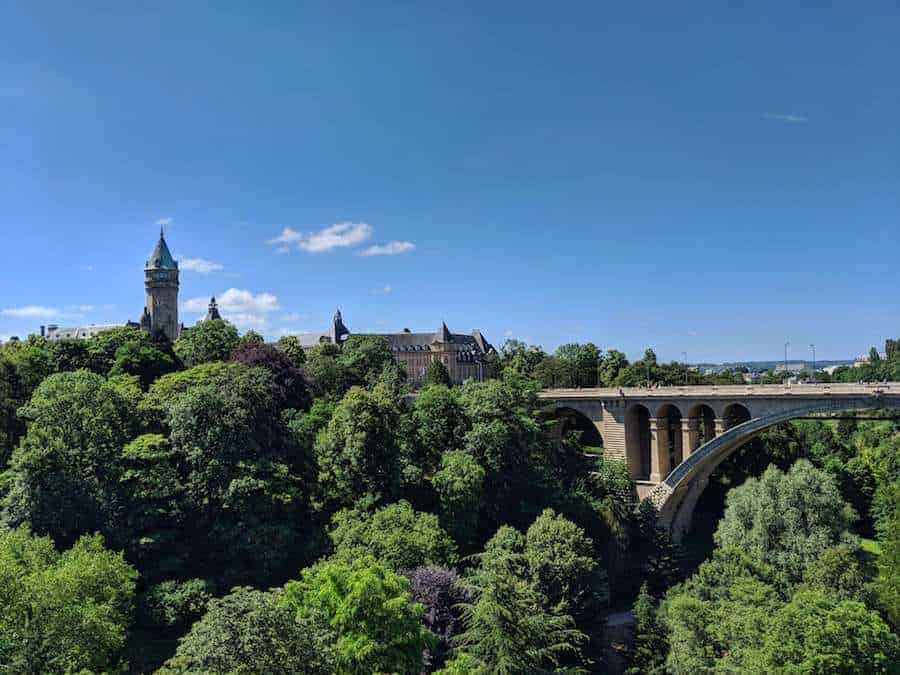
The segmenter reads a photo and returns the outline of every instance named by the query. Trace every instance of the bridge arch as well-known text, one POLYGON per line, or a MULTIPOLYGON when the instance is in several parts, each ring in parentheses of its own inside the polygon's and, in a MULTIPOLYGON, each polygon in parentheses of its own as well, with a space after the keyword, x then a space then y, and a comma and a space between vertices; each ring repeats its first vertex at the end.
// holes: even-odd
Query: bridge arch
POLYGON ((658 433, 660 429, 664 432, 659 436, 665 441, 665 447, 658 450, 667 454, 667 467, 676 467, 681 463, 684 457, 684 450, 682 446, 682 423, 683 417, 681 411, 675 403, 666 403, 658 407, 656 414, 658 433))
MULTIPOLYGON (((855 410, 868 410, 888 407, 900 409, 900 401, 869 396, 856 399, 842 399, 819 401, 776 412, 739 423, 699 447, 670 473, 662 482, 653 489, 649 496, 658 510, 660 524, 667 528, 676 542, 689 530, 695 506, 715 469, 738 448, 768 428, 796 418, 814 414, 855 410)), ((742 411, 734 410, 736 415, 742 411)), ((746 408, 741 406, 748 415, 746 408)))
POLYGON ((565 406, 561 406, 556 408, 554 413, 560 424, 560 434, 564 435, 572 431, 579 432, 582 445, 586 446, 602 448, 604 444, 602 436, 596 424, 584 413, 572 407, 565 406))
POLYGON ((646 481, 650 479, 652 461, 651 456, 651 436, 650 423, 651 415, 649 409, 642 404, 638 403, 628 407, 625 414, 625 429, 627 456, 626 461, 632 476, 637 480, 646 481))
MULTIPOLYGON (((688 413, 688 418, 694 419, 698 420, 698 437, 699 445, 702 445, 712 440, 715 436, 715 424, 716 414, 713 408, 708 404, 702 402, 691 407, 688 413)), ((697 448, 691 448, 691 452, 697 448)))
POLYGON ((747 407, 739 403, 731 403, 725 407, 723 412, 724 428, 726 430, 753 419, 747 407))

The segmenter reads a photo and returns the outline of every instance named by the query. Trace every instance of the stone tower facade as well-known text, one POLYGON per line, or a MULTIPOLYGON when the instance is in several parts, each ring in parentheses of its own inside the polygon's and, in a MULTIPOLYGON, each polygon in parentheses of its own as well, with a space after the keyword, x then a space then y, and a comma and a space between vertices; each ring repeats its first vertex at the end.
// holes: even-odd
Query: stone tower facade
POLYGON ((141 322, 141 327, 150 332, 162 332, 172 343, 178 338, 180 331, 178 316, 179 271, 177 263, 172 256, 164 238, 164 234, 161 228, 159 240, 145 265, 146 304, 141 322))

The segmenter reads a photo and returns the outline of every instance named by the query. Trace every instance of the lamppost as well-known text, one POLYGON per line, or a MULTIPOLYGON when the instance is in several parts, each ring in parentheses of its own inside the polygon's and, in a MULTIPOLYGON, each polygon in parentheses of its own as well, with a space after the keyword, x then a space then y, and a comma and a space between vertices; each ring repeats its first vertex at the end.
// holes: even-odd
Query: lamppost
POLYGON ((788 376, 787 360, 788 358, 788 348, 790 345, 790 341, 784 343, 784 377, 788 376))
POLYGON ((688 352, 684 351, 682 353, 685 370, 685 381, 684 383, 686 387, 688 383, 688 370, 687 357, 687 353, 688 352))
POLYGON ((813 362, 812 375, 814 382, 816 378, 815 372, 816 374, 816 358, 815 345, 810 343, 810 347, 812 351, 812 360, 813 362))

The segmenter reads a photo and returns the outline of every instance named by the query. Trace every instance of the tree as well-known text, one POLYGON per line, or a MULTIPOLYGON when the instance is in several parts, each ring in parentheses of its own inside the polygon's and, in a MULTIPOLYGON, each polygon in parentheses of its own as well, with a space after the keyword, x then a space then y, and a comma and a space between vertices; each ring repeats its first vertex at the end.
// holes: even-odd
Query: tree
POLYGON ((583 615, 587 611, 597 612, 599 603, 608 598, 604 575, 600 574, 592 541, 578 525, 557 514, 551 509, 546 509, 526 531, 524 553, 531 574, 539 590, 548 599, 547 609, 562 613, 583 615))
POLYGON ((900 640, 874 611, 857 601, 841 600, 822 590, 803 590, 797 592, 790 601, 776 613, 767 627, 762 647, 749 658, 755 672, 844 673, 891 673, 900 661, 900 640))
POLYGON ((169 410, 190 387, 202 385, 223 386, 229 382, 245 377, 246 367, 238 363, 209 362, 194 366, 186 370, 170 373, 161 377, 152 383, 140 404, 140 408, 147 428, 161 430, 169 410))
POLYGON ((356 387, 350 390, 337 406, 327 425, 318 435, 315 445, 315 451, 319 466, 319 482, 324 500, 350 506, 356 499, 368 493, 388 496, 396 491, 399 479, 399 465, 400 451, 395 434, 399 418, 397 403, 384 388, 377 386, 371 391, 356 387))
POLYGON ((395 365, 395 361, 389 345, 384 337, 372 335, 350 335, 341 347, 338 362, 346 368, 350 375, 353 383, 359 385, 374 384, 386 367, 395 365))
POLYGON ((633 641, 630 651, 629 666, 626 672, 629 675, 651 675, 664 672, 664 664, 668 648, 666 632, 657 615, 657 603, 650 594, 645 583, 633 605, 634 627, 634 634, 633 641))
POLYGON ((184 495, 188 541, 202 541, 205 545, 191 547, 195 565, 202 570, 204 562, 228 558, 230 565, 217 571, 228 585, 251 579, 276 579, 298 561, 306 546, 314 542, 308 517, 309 493, 305 486, 312 481, 305 468, 305 458, 291 442, 276 405, 271 374, 262 368, 242 368, 236 378, 217 385, 206 384, 189 387, 169 409, 167 421, 170 432, 169 436, 184 495))
POLYGON ((4 498, 4 520, 14 526, 28 521, 38 534, 50 534, 60 546, 69 546, 82 534, 99 531, 113 536, 121 505, 116 493, 120 467, 119 456, 122 448, 134 434, 138 426, 137 401, 122 387, 91 372, 81 371, 51 375, 41 384, 21 413, 30 422, 27 434, 12 455, 9 488, 4 498))
MULTIPOLYGON (((92 369, 99 374, 107 374, 113 366, 119 348, 128 343, 134 343, 142 347, 160 347, 149 334, 134 326, 124 326, 100 331, 86 341, 87 347, 91 355, 92 369)), ((168 350, 168 341, 165 342, 168 350)))
POLYGON ((428 475, 433 474, 441 464, 442 459, 447 453, 460 449, 468 424, 462 408, 458 389, 451 389, 443 385, 425 385, 417 394, 412 405, 413 453, 412 460, 428 475))
POLYGON ((292 335, 285 335, 280 337, 276 344, 276 348, 291 360, 294 365, 299 368, 306 362, 306 353, 297 337, 292 335))
POLYGON ((245 332, 239 339, 239 346, 256 345, 260 345, 265 344, 264 337, 259 333, 251 329, 245 332))
POLYGON ((445 365, 439 359, 433 359, 427 367, 423 381, 423 385, 442 385, 448 387, 452 386, 452 382, 448 371, 445 365))
POLYGON ((50 537, 35 537, 24 527, 0 533, 0 670, 11 672, 54 673, 87 671, 98 672, 117 669, 131 613, 137 574, 124 560, 122 555, 106 550, 100 535, 82 537, 68 550, 58 553, 50 537))
POLYGON ((303 672, 312 675, 329 675, 335 671, 336 665, 330 644, 331 636, 328 630, 312 622, 297 619, 294 610, 284 602, 280 592, 263 592, 245 587, 238 587, 222 598, 210 601, 207 611, 182 639, 174 657, 158 672, 162 675, 181 673, 271 673, 275 675, 290 675, 303 672))
POLYGON ((303 370, 309 381, 314 397, 319 398, 326 398, 335 402, 339 401, 349 389, 354 382, 354 375, 348 366, 337 359, 341 352, 340 346, 330 343, 324 343, 312 348, 309 352, 303 370))
POLYGON ((78 339, 66 339, 47 343, 47 348, 54 372, 65 372, 91 368, 93 364, 93 356, 89 350, 87 341, 78 339))
POLYGON ((620 351, 614 349, 610 349, 600 358, 599 369, 599 379, 603 386, 607 387, 612 386, 618 377, 620 372, 626 368, 629 364, 625 354, 620 351))
POLYGON ((485 471, 471 455, 463 451, 454 451, 443 454, 440 470, 436 472, 432 480, 432 484, 439 497, 442 522, 460 544, 468 544, 473 541, 477 530, 478 514, 482 502, 485 471))
POLYGON ((332 528, 329 535, 335 549, 335 555, 341 559, 352 560, 368 553, 398 571, 404 571, 427 565, 442 565, 453 564, 456 560, 456 547, 453 541, 439 525, 437 517, 433 514, 414 511, 409 503, 401 500, 370 513, 356 509, 344 509, 332 518, 332 528))
POLYGON ((212 319, 203 321, 191 328, 184 330, 175 342, 174 350, 178 357, 189 367, 212 361, 225 361, 241 341, 237 329, 231 324, 221 319, 212 319))
POLYGON ((278 400, 279 407, 298 408, 304 408, 309 404, 306 382, 301 371, 286 354, 271 345, 253 341, 245 341, 232 351, 230 360, 251 367, 262 367, 272 374, 275 394, 278 400))
POLYGON ((850 507, 844 502, 832 477, 813 467, 807 460, 798 460, 786 474, 771 465, 759 479, 751 478, 728 494, 725 512, 713 537, 719 547, 733 546, 747 551, 761 561, 770 564, 794 584, 802 578, 805 567, 829 547, 852 539, 847 530, 855 515, 850 507))
MULTIPOLYGON (((527 576, 528 563, 523 553, 524 537, 512 528, 501 528, 486 546, 478 567, 466 581, 466 588, 473 600, 460 604, 465 631, 457 638, 458 658, 486 672, 501 673, 545 672, 570 659, 579 660, 580 646, 587 637, 575 628, 572 616, 547 611, 548 600, 527 576)), ((447 667, 458 667, 458 663, 447 667)))
POLYGON ((367 556, 350 561, 328 560, 304 570, 300 580, 288 582, 285 588, 284 603, 296 612, 296 619, 327 627, 333 632, 337 670, 341 672, 365 674, 376 672, 418 672, 423 667, 423 651, 436 645, 436 637, 421 625, 425 610, 421 604, 411 601, 408 581, 374 558, 367 556))
POLYGON ((14 447, 18 444, 20 436, 24 433, 25 427, 24 422, 17 416, 17 410, 25 401, 25 395, 24 386, 15 365, 6 357, 4 353, 0 352, 0 471, 5 467, 14 447))
POLYGON ((600 350, 591 342, 583 344, 572 343, 560 345, 554 354, 562 363, 564 372, 568 375, 568 386, 580 387, 589 386, 596 386, 598 382, 598 367, 600 363, 600 350))
POLYGON ((144 390, 159 377, 176 369, 176 365, 171 356, 154 347, 142 345, 138 342, 134 341, 125 343, 117 349, 112 366, 109 371, 110 376, 126 374, 137 376, 144 390))
POLYGON ((808 565, 804 571, 804 580, 805 584, 832 594, 838 598, 866 602, 868 594, 866 576, 860 562, 860 550, 844 544, 824 549, 817 558, 808 565))

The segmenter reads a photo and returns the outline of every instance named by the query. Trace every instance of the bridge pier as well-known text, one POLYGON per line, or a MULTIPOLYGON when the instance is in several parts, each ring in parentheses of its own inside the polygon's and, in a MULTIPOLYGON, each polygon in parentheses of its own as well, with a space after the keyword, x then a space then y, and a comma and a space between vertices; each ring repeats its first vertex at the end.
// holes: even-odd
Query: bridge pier
POLYGON ((727 428, 727 424, 725 419, 717 417, 714 421, 714 438, 719 436, 725 432, 727 428))
POLYGON ((699 447, 700 433, 700 418, 683 417, 681 425, 683 458, 685 459, 699 447))
POLYGON ((669 426, 667 418, 650 417, 649 421, 650 429, 650 440, 651 462, 650 481, 659 483, 671 472, 669 451, 670 445, 669 426))

